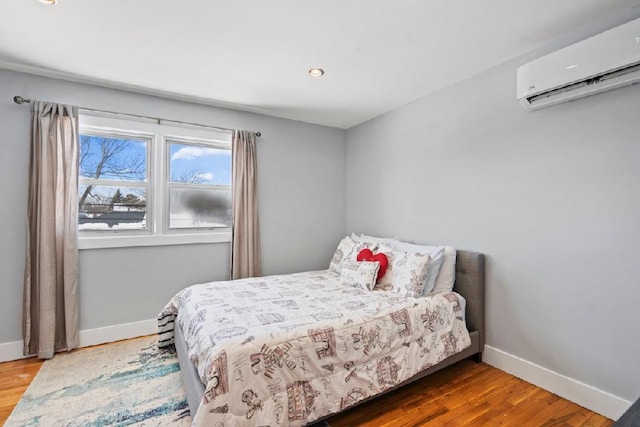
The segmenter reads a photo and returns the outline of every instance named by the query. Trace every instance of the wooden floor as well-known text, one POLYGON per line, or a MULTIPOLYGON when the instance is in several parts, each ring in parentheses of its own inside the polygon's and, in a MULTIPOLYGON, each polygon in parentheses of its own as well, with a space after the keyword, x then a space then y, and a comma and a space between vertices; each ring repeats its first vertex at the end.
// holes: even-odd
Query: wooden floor
POLYGON ((4 423, 28 386, 36 375, 42 365, 43 361, 33 358, 16 361, 0 363, 0 425, 4 423))
POLYGON ((613 426, 613 421, 486 364, 467 359, 393 392, 333 417, 328 420, 331 427, 356 426, 370 427, 399 426, 604 426, 613 426))
MULTIPOLYGON (((414 383, 345 412, 332 417, 327 420, 332 427, 357 426, 369 427, 400 426, 580 426, 609 426, 614 423, 606 418, 483 363, 465 360, 414 383)), ((42 365, 42 361, 35 359, 28 359, 0 364, 0 424, 4 424, 12 410, 42 365)))

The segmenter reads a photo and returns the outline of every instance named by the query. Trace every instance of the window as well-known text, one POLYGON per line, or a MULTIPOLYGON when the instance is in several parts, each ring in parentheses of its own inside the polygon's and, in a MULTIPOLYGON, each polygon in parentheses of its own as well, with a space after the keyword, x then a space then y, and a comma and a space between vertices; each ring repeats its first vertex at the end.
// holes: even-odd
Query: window
POLYGON ((146 218, 147 210, 147 196, 149 192, 149 182, 148 171, 150 138, 128 136, 116 133, 102 134, 88 131, 80 134, 79 191, 79 230, 147 230, 146 218))
POLYGON ((187 127, 170 126, 159 123, 80 115, 79 186, 78 190, 79 206, 78 228, 81 248, 175 244, 231 241, 231 132, 187 127))
POLYGON ((231 152, 229 148, 214 144, 205 144, 189 143, 172 140, 168 140, 169 160, 169 181, 168 185, 169 193, 169 229, 177 229, 207 227, 231 227, 231 152))

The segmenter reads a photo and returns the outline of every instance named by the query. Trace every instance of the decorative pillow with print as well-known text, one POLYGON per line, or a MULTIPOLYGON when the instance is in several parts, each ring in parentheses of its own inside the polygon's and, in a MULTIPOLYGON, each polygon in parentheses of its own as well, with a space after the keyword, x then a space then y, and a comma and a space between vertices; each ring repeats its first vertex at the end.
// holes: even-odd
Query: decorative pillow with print
POLYGON ((418 297, 422 295, 424 290, 426 278, 429 272, 431 258, 428 254, 424 254, 409 252, 396 251, 382 244, 378 250, 387 255, 388 261, 388 266, 386 274, 382 277, 374 289, 389 290, 402 295, 410 297, 418 297))
POLYGON ((357 243, 347 236, 340 241, 331 261, 330 260, 329 270, 337 273, 341 273, 343 263, 353 251, 357 243))
POLYGON ((359 288, 364 290, 371 291, 374 289, 378 272, 380 266, 379 262, 363 261, 345 261, 342 266, 341 277, 340 279, 342 284, 359 288))
POLYGON ((357 254, 363 249, 367 248, 374 250, 377 248, 378 244, 370 244, 353 241, 349 236, 347 236, 341 240, 334 254, 329 266, 329 270, 337 273, 341 273, 343 263, 346 261, 356 261, 357 254))
POLYGON ((368 247, 357 252, 356 261, 362 261, 379 262, 379 268, 376 280, 379 281, 381 277, 385 274, 388 264, 388 260, 385 254, 381 253, 374 254, 368 247))

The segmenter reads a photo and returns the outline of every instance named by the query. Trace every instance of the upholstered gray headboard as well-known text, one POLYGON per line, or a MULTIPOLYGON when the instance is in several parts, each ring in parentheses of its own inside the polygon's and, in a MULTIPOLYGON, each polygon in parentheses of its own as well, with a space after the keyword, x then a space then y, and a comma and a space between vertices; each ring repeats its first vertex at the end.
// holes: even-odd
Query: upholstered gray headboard
POLYGON ((477 330, 480 334, 480 349, 484 345, 485 339, 485 259, 484 254, 470 251, 458 250, 456 262, 456 278, 454 290, 464 296, 466 300, 466 318, 467 326, 470 332, 477 330))

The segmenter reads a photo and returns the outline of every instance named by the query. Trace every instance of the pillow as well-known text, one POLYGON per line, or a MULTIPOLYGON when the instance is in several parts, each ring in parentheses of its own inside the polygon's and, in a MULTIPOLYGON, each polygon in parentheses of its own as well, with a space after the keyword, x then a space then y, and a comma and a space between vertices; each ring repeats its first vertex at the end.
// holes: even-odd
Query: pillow
POLYGON ((455 283, 456 267, 456 248, 449 246, 445 246, 444 255, 444 259, 434 286, 432 293, 445 291, 448 292, 452 291, 455 283))
POLYGON ((330 262, 329 270, 337 273, 341 273, 342 265, 346 260, 356 261, 356 257, 360 250, 367 248, 374 250, 379 246, 376 244, 371 244, 353 241, 349 236, 347 236, 341 240, 330 262))
POLYGON ((345 261, 342 266, 342 268, 340 280, 342 284, 359 288, 368 291, 372 291, 374 288, 380 264, 378 262, 364 261, 345 261))
POLYGON ((377 280, 384 276, 388 266, 388 260, 387 256, 383 253, 377 253, 374 255, 372 251, 368 248, 364 248, 358 252, 356 257, 356 261, 370 261, 379 263, 379 268, 376 279, 377 280))
POLYGON ((353 232, 350 237, 353 241, 358 242, 368 243, 385 244, 391 242, 397 241, 397 238, 384 238, 366 235, 362 234, 358 236, 353 232))
POLYGON ((381 245, 378 251, 383 253, 388 257, 389 263, 386 274, 380 280, 376 286, 376 289, 389 290, 402 295, 410 297, 418 297, 423 295, 427 276, 429 272, 431 257, 427 254, 422 254, 415 252, 406 252, 396 251, 386 245, 381 245))
POLYGON ((437 246, 419 245, 398 241, 388 242, 388 246, 395 250, 406 252, 414 252, 422 254, 428 254, 431 258, 431 266, 425 282, 424 295, 428 294, 434 289, 438 275, 444 260, 445 254, 445 246, 437 246))
POLYGON ((333 256, 329 266, 329 270, 337 273, 341 273, 343 261, 346 260, 356 247, 356 243, 348 236, 340 241, 333 256))

